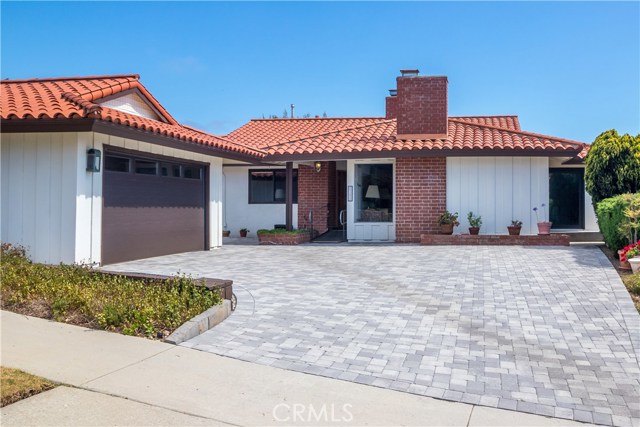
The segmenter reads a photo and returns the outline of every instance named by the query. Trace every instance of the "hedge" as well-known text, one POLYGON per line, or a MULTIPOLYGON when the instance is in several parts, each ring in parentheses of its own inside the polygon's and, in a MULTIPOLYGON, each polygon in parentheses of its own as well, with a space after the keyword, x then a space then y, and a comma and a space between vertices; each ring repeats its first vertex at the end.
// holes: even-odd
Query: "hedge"
POLYGON ((625 222, 626 218, 624 212, 635 200, 636 203, 640 202, 640 193, 633 194, 624 194, 608 198, 603 200, 597 204, 596 211, 599 226, 605 242, 608 247, 615 253, 620 249, 630 243, 629 238, 620 231, 620 226, 625 222))

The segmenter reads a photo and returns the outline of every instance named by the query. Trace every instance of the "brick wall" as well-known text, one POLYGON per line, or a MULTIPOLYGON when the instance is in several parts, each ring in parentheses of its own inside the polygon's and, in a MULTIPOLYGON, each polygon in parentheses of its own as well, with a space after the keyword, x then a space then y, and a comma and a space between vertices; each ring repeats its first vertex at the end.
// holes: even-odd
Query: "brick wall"
POLYGON ((396 110, 397 104, 397 96, 387 96, 386 99, 386 118, 389 119, 393 119, 397 118, 397 114, 396 110))
POLYGON ((321 170, 318 174, 312 166, 299 165, 298 172, 298 228, 310 228, 312 225, 308 220, 309 211, 313 209, 313 228, 320 233, 324 233, 335 221, 334 217, 336 166, 336 162, 322 162, 321 170))
POLYGON ((395 110, 397 121, 397 133, 402 135, 431 134, 447 134, 448 123, 447 76, 407 76, 397 78, 397 100, 392 106, 395 110))
POLYGON ((439 233, 437 218, 446 208, 446 157, 409 157, 396 159, 396 241, 404 243, 415 243, 420 242, 420 236, 424 233, 439 233))

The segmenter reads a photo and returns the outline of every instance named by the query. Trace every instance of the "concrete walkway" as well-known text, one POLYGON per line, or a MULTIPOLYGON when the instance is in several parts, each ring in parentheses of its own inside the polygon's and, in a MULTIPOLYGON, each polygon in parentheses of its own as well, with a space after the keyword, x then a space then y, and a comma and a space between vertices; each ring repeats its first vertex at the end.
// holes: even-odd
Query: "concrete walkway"
POLYGON ((355 425, 540 426, 580 425, 569 421, 440 400, 254 364, 182 347, 62 324, 3 311, 0 315, 2 365, 16 368, 70 385, 52 390, 1 409, 2 425, 319 425, 355 425))
POLYGON ((298 247, 228 246, 214 251, 186 253, 114 265, 109 269, 169 274, 176 272, 233 279, 239 305, 235 313, 219 326, 181 345, 250 362, 431 397, 600 424, 624 426, 640 418, 640 368, 638 364, 640 317, 619 277, 603 253, 598 248, 493 246, 428 247, 400 245, 306 245, 298 247))

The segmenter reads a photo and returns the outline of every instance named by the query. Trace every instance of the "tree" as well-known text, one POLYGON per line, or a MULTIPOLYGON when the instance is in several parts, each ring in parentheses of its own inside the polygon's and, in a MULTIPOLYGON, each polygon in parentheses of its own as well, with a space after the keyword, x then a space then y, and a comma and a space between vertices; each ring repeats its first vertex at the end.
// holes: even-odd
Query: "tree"
POLYGON ((627 134, 620 136, 616 130, 609 130, 599 135, 594 141, 586 158, 585 183, 587 192, 591 195, 594 205, 606 198, 625 193, 637 193, 640 189, 640 135, 634 137, 627 134))

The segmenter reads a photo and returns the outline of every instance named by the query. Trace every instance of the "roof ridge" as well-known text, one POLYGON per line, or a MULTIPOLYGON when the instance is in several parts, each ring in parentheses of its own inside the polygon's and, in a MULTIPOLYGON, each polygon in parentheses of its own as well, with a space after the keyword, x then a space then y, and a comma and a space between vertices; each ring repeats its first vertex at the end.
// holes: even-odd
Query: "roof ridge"
POLYGON ((302 120, 300 121, 309 120, 346 120, 353 119, 351 120, 367 119, 371 119, 390 120, 385 117, 381 116, 357 116, 353 117, 317 117, 295 118, 253 118, 249 121, 283 121, 302 120))
POLYGON ((504 131, 519 134, 537 137, 545 138, 551 140, 582 146, 583 142, 541 134, 520 130, 515 130, 491 125, 475 123, 471 123, 463 120, 457 120, 449 116, 449 119, 455 122, 464 124, 469 126, 473 126, 486 128, 504 131))
POLYGON ((454 119, 475 118, 485 118, 506 117, 518 117, 520 116, 513 114, 515 115, 476 115, 456 116, 451 116, 447 117, 450 119, 454 119))
POLYGON ((396 119, 385 119, 380 122, 375 123, 371 123, 358 126, 342 128, 317 134, 305 136, 306 137, 289 140, 276 144, 263 147, 263 149, 268 149, 305 140, 318 137, 325 136, 345 131, 355 130, 392 122, 396 119))
POLYGON ((63 77, 41 78, 13 79, 8 78, 0 80, 0 82, 5 83, 16 83, 39 82, 61 81, 68 80, 87 80, 123 78, 132 78, 139 81, 140 77, 139 74, 116 74, 114 75, 104 75, 82 76, 67 76, 63 77))

